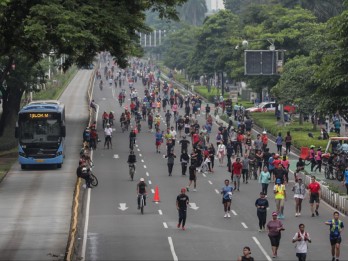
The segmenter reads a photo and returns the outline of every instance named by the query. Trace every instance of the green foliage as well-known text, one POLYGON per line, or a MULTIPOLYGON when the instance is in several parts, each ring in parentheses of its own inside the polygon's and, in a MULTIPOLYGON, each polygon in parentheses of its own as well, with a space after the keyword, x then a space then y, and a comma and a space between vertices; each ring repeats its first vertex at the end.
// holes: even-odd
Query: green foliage
MULTIPOLYGON (((195 86, 194 89, 194 91, 201 95, 201 96, 205 98, 210 102, 214 102, 214 97, 220 97, 220 90, 215 87, 212 87, 210 92, 208 92, 208 87, 206 86, 195 86)), ((224 94, 224 98, 228 98, 230 94, 226 93, 224 94)))

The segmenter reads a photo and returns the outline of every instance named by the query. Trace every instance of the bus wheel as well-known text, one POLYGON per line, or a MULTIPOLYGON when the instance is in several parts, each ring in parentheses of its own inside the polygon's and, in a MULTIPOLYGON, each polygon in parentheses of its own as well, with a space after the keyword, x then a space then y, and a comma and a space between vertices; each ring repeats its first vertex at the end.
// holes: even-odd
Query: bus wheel
POLYGON ((21 164, 21 168, 22 170, 26 169, 26 165, 25 164, 21 164))
POLYGON ((61 168, 62 166, 62 164, 57 164, 57 168, 61 168))

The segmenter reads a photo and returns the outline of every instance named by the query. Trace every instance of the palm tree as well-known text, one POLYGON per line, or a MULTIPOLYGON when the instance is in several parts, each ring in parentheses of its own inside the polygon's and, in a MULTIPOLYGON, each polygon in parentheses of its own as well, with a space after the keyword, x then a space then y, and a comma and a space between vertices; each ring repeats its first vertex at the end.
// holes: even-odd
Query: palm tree
POLYGON ((204 0, 189 0, 179 8, 179 11, 181 19, 195 26, 202 24, 205 16, 205 14, 207 11, 206 1, 204 0))

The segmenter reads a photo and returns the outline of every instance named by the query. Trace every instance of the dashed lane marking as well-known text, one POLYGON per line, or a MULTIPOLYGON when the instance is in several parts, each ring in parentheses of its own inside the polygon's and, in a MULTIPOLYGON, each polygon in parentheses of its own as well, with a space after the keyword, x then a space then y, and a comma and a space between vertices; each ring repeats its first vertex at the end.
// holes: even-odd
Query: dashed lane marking
POLYGON ((256 237, 252 237, 255 242, 260 249, 261 251, 264 255, 268 261, 271 261, 272 260, 270 256, 269 256, 261 244, 256 237))
POLYGON ((159 214, 159 215, 163 215, 162 210, 158 210, 159 214))
POLYGON ((230 211, 234 214, 233 215, 237 216, 237 215, 236 211, 232 210, 230 211))
POLYGON ((170 247, 171 252, 173 257, 173 261, 178 261, 178 258, 175 252, 175 251, 172 239, 171 237, 168 237, 168 240, 170 247))
POLYGON ((141 162, 144 162, 143 158, 142 160, 141 158, 141 162))
POLYGON ((146 176, 149 176, 149 174, 150 173, 146 172, 146 176))
POLYGON ((215 191, 217 194, 221 194, 220 193, 216 188, 215 191))
POLYGON ((150 179, 148 182, 151 186, 152 182, 150 179))
POLYGON ((202 175, 205 177, 206 177, 206 174, 203 173, 202 175))
POLYGON ((140 152, 140 149, 138 147, 137 151, 140 152))
POLYGON ((249 227, 243 222, 241 222, 242 226, 246 229, 249 227))
POLYGON ((168 228, 168 226, 166 222, 163 222, 163 224, 164 228, 168 228))
POLYGON ((142 154, 139 154, 140 157, 142 157, 142 154))
POLYGON ((119 157, 119 155, 118 154, 114 154, 113 158, 118 159, 119 157))
POLYGON ((144 166, 145 170, 147 167, 145 164, 144 166))
POLYGON ((211 186, 213 183, 209 180, 208 181, 208 182, 211 186))
POLYGON ((151 191, 154 195, 155 192, 154 189, 151 189, 151 191))

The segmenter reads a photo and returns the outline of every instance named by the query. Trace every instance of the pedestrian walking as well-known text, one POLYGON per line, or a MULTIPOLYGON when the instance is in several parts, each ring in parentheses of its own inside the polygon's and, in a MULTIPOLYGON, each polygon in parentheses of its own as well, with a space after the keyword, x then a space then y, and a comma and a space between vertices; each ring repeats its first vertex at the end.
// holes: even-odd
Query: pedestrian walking
POLYGON ((315 171, 314 170, 315 164, 316 166, 315 153, 315 149, 314 151, 315 146, 313 145, 310 146, 309 156, 309 160, 311 163, 311 172, 315 171))
POLYGON ((322 158, 322 153, 321 148, 320 146, 317 150, 317 152, 315 156, 316 165, 317 165, 315 169, 313 170, 315 171, 319 169, 319 172, 321 172, 322 158))
POLYGON ((244 183, 248 184, 249 172, 249 168, 250 160, 248 156, 248 154, 245 154, 243 159, 242 162, 242 171, 243 183, 244 183))
POLYGON ((186 189, 182 187, 181 192, 177 197, 176 202, 176 207, 178 211, 179 219, 178 223, 177 228, 182 228, 182 230, 185 230, 186 219, 187 215, 187 206, 189 203, 189 197, 184 193, 186 193, 186 189))
POLYGON ((283 139, 280 132, 279 132, 277 137, 276 137, 277 153, 280 155, 282 155, 282 147, 283 139))
POLYGON ((308 248, 308 243, 312 243, 309 233, 305 231, 305 225, 303 224, 299 224, 299 231, 295 233, 295 234, 292 240, 293 243, 296 243, 296 255, 299 261, 306 261, 307 254, 308 248))
POLYGON ((193 191, 196 191, 196 187, 197 175, 196 176, 197 171, 196 166, 191 164, 189 168, 189 183, 187 187, 186 188, 188 193, 190 188, 190 187, 193 182, 194 187, 193 191))
POLYGON ((281 235, 281 231, 285 230, 281 221, 279 219, 278 221, 278 216, 277 212, 273 212, 272 215, 272 220, 270 220, 267 224, 267 228, 269 232, 268 235, 271 243, 272 249, 273 258, 275 258, 277 257, 277 253, 280 243, 281 235))
POLYGON ((231 179, 234 183, 234 186, 237 191, 240 191, 240 182, 242 167, 243 167, 241 163, 240 162, 240 158, 237 158, 235 162, 232 165, 231 179))
POLYGON ((260 182, 262 187, 262 191, 264 194, 266 198, 267 196, 269 183, 271 179, 271 177, 270 172, 269 172, 267 167, 265 165, 263 168, 263 172, 262 170, 259 177, 259 184, 260 182))
POLYGON ((292 136, 290 134, 290 130, 289 132, 288 130, 287 135, 285 138, 286 152, 286 153, 290 154, 290 151, 292 143, 292 136))
POLYGON ((333 215, 333 219, 327 221, 325 224, 330 226, 330 239, 331 247, 332 261, 339 261, 340 251, 340 245, 342 240, 341 236, 344 226, 343 222, 339 219, 339 212, 335 211, 333 215))
POLYGON ((214 167, 215 155, 216 151, 215 153, 215 148, 213 144, 214 143, 210 143, 208 149, 210 160, 210 162, 208 162, 209 171, 212 173, 214 172, 214 167))
POLYGON ((187 167, 189 160, 189 156, 186 151, 185 151, 181 154, 180 159, 182 170, 182 175, 186 175, 187 167))
POLYGON ((306 192, 306 188, 302 181, 302 178, 298 178, 295 182, 296 182, 293 187, 292 190, 294 192, 295 206, 295 217, 297 217, 301 215, 302 206, 302 202, 305 196, 306 192))
POLYGON ((224 209, 225 215, 224 213, 224 218, 229 217, 230 217, 230 210, 232 198, 233 190, 234 190, 231 185, 230 187, 229 181, 227 178, 225 181, 225 186, 221 189, 222 199, 222 204, 224 205, 224 209))
POLYGON ((226 148, 222 141, 220 141, 220 143, 217 148, 217 156, 219 160, 219 166, 223 166, 224 156, 225 158, 226 152, 226 148))
POLYGON ((311 176, 311 182, 308 186, 309 196, 310 200, 309 201, 311 208, 312 217, 314 217, 315 216, 314 213, 314 211, 317 217, 318 215, 319 217, 318 208, 319 210, 320 198, 321 188, 319 183, 316 180, 315 176, 311 176), (316 203, 315 210, 314 207, 314 201, 316 203))
POLYGON ((260 197, 256 200, 255 205, 257 209, 257 215, 259 222, 259 232, 264 231, 265 231, 266 220, 267 216, 267 208, 269 207, 269 203, 267 199, 265 198, 265 194, 262 192, 260 192, 260 197))
POLYGON ((172 172, 174 164, 174 161, 176 157, 176 156, 172 151, 170 152, 166 155, 165 154, 165 158, 169 159, 167 161, 167 163, 169 176, 172 176, 172 172))
POLYGON ((279 219, 283 219, 284 217, 284 205, 286 197, 286 189, 284 184, 283 186, 281 179, 278 178, 274 187, 274 191, 275 197, 276 207, 279 219))
POLYGON ((243 249, 243 255, 238 257, 238 259, 236 260, 241 261, 254 261, 254 259, 255 258, 251 257, 251 252, 250 247, 246 246, 243 249))
POLYGON ((188 152, 188 146, 190 143, 191 142, 186 139, 186 135, 185 135, 181 138, 183 139, 179 141, 180 147, 181 145, 181 153, 185 152, 184 151, 188 152))

